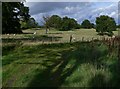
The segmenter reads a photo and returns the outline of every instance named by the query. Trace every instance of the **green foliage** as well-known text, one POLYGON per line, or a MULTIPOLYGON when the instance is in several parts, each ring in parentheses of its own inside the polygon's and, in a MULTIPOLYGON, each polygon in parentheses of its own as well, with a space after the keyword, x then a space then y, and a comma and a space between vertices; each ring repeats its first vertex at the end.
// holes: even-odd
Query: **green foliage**
POLYGON ((78 23, 75 28, 76 29, 80 29, 81 27, 80 23, 79 25, 78 23))
POLYGON ((70 30, 74 28, 80 28, 80 26, 75 19, 71 18, 66 17, 68 16, 61 18, 60 16, 56 15, 52 15, 51 17, 43 17, 45 23, 44 24, 45 28, 47 25, 47 29, 49 27, 57 28, 56 29, 65 31, 70 30))
POLYGON ((78 26, 78 24, 76 20, 72 18, 69 18, 66 16, 67 17, 63 17, 62 21, 62 25, 60 29, 65 31, 73 29, 73 28, 77 28, 78 26))
POLYGON ((29 8, 24 6, 23 2, 3 2, 2 5, 2 33, 22 33, 21 29, 19 28, 21 27, 20 20, 22 20, 27 21, 29 18, 30 17, 29 12, 29 8))
POLYGON ((93 23, 91 23, 91 27, 94 28, 95 28, 95 24, 93 23))
POLYGON ((117 25, 117 28, 120 28, 120 25, 117 25))
POLYGON ((86 20, 83 21, 81 25, 82 28, 86 28, 89 29, 94 28, 94 24, 92 23, 90 23, 90 21, 86 19, 86 20))
POLYGON ((37 22, 36 22, 34 18, 33 19, 32 17, 27 20, 29 21, 20 21, 21 25, 21 28, 24 29, 30 28, 34 28, 39 26, 37 22))
POLYGON ((116 30, 116 24, 114 18, 112 18, 108 16, 103 15, 101 16, 96 18, 96 32, 98 32, 98 33, 103 35, 103 34, 107 32, 110 37, 111 35, 112 37, 113 33, 112 31, 116 30))
POLYGON ((50 20, 50 24, 52 28, 53 27, 57 29, 59 29, 61 27, 62 21, 61 17, 57 15, 52 15, 49 20, 50 20))
MULTIPOLYGON (((117 66, 115 65, 117 64, 117 51, 112 53, 109 57, 108 54, 108 49, 106 45, 98 41, 99 42, 94 42, 93 44, 90 42, 77 42, 69 44, 70 43, 51 44, 37 45, 27 46, 23 45, 14 49, 14 51, 8 47, 7 47, 2 51, 5 52, 10 50, 12 51, 4 55, 2 59, 3 63, 3 87, 54 87, 60 88, 65 87, 86 87, 90 88, 97 87, 120 87, 119 83, 120 77, 118 72, 119 70, 117 66)), ((116 47, 114 50, 117 50, 116 47)))

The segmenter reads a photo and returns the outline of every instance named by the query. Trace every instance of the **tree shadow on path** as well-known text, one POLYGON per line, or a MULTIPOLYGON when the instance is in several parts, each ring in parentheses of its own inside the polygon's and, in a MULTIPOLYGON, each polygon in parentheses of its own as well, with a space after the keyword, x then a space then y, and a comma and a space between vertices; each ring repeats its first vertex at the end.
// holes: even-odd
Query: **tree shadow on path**
MULTIPOLYGON (((78 67, 79 66, 83 63, 93 63, 94 65, 94 61, 96 63, 100 63, 100 61, 96 59, 98 59, 106 55, 106 52, 102 52, 94 48, 88 47, 88 45, 83 45, 85 46, 76 46, 76 48, 74 49, 66 50, 62 52, 61 53, 61 58, 57 61, 55 61, 53 65, 49 66, 44 70, 43 71, 39 70, 38 70, 39 72, 38 73, 30 83, 29 82, 28 88, 35 87, 55 87, 56 89, 58 88, 65 82, 66 78, 70 76, 78 67), (74 60, 74 64, 73 62, 70 67, 66 68, 69 63, 72 60, 74 60)), ((50 55, 45 55, 48 56, 50 55)))

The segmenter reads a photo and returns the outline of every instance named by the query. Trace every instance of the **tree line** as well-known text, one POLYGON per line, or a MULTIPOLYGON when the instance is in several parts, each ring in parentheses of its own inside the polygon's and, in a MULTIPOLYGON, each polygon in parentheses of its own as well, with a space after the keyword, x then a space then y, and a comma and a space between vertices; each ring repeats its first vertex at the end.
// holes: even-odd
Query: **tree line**
MULTIPOLYGON (((96 19, 95 24, 90 22, 88 19, 85 19, 80 25, 74 18, 70 18, 66 16, 62 18, 60 16, 56 15, 51 15, 53 16, 43 16, 43 27, 46 28, 46 34, 48 30, 48 29, 53 28, 54 28, 61 31, 62 29, 62 31, 66 31, 70 30, 83 28, 88 29, 95 28, 97 33, 101 35, 107 34, 111 36, 113 35, 113 32, 111 31, 115 31, 118 26, 120 29, 120 25, 116 25, 116 23, 114 19, 114 18, 108 16, 102 15, 98 17, 96 17, 96 19)), ((22 30, 25 29, 30 28, 41 27, 35 20, 34 18, 30 16, 29 11, 29 7, 24 6, 23 2, 3 2, 2 5, 2 31, 3 35, 5 33, 22 33, 22 30)))
POLYGON ((47 17, 43 16, 44 24, 45 27, 47 24, 47 27, 51 27, 55 28, 59 30, 66 31, 74 29, 87 28, 89 29, 94 28, 94 24, 92 22, 91 24, 89 20, 87 20, 87 19, 82 22, 82 24, 79 24, 74 18, 70 18, 66 16, 62 18, 60 16, 56 15, 51 15, 53 16, 45 16, 47 17))
POLYGON ((102 15, 98 17, 96 17, 96 19, 95 24, 90 22, 88 19, 86 19, 80 24, 73 18, 69 18, 66 16, 62 18, 60 16, 56 15, 52 15, 51 17, 47 16, 48 17, 43 17, 44 19, 44 28, 45 26, 46 30, 51 28, 49 27, 51 27, 55 28, 59 30, 66 31, 74 29, 78 29, 82 28, 89 29, 93 28, 96 29, 96 33, 97 31, 99 35, 103 35, 106 34, 110 36, 114 35, 113 34, 113 31, 115 31, 117 27, 116 23, 114 19, 114 18, 108 16, 102 15))

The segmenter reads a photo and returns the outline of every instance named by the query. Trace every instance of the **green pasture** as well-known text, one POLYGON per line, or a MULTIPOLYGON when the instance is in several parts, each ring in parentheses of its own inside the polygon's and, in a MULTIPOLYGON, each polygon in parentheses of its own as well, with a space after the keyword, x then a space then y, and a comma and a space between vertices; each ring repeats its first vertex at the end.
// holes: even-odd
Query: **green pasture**
POLYGON ((117 50, 116 48, 111 51, 109 55, 109 50, 107 46, 98 41, 93 43, 89 42, 85 42, 65 43, 51 44, 47 44, 41 45, 43 44, 30 46, 28 45, 17 45, 19 44, 13 45, 7 45, 3 46, 2 52, 3 52, 2 62, 3 70, 2 75, 3 73, 3 87, 25 87, 23 88, 30 87, 54 87, 58 88, 65 87, 89 87, 87 88, 94 87, 113 87, 120 86, 120 78, 119 74, 120 74, 118 69, 117 50))
MULTIPOLYGON (((2 35, 2 38, 6 40, 9 42, 8 38, 9 39, 15 39, 20 40, 18 39, 22 39, 22 42, 25 44, 41 44, 44 40, 44 43, 60 43, 69 42, 70 40, 70 39, 71 34, 73 38, 72 42, 80 41, 84 40, 85 41, 89 41, 93 39, 97 39, 101 40, 103 37, 107 38, 108 36, 106 35, 102 36, 98 35, 96 31, 94 30, 96 29, 77 29, 69 31, 59 31, 55 29, 50 29, 48 32, 48 34, 45 34, 45 29, 39 28, 41 29, 31 29, 23 30, 23 33, 25 34, 15 34, 17 35, 12 34, 8 35, 6 34, 2 35), (26 40, 24 39, 30 39, 30 41, 26 40), (32 33, 36 32, 36 34, 34 34, 32 33), (33 42, 31 41, 32 39, 33 41, 33 42)), ((114 35, 118 35, 118 31, 114 31, 114 35)), ((12 40, 13 42, 16 41, 16 40, 12 40)), ((4 42, 4 41, 3 39, 3 44, 4 42)))
MULTIPOLYGON (((95 29, 80 29, 69 31, 58 31, 54 29, 52 29, 47 33, 49 34, 45 34, 45 29, 26 29, 28 30, 23 30, 24 34, 6 34, 2 35, 2 81, 3 87, 25 87, 23 88, 32 87, 54 87, 58 88, 65 87, 89 87, 87 88, 96 87, 113 87, 120 86, 120 74, 118 64, 118 53, 117 46, 113 47, 112 51, 109 50, 108 46, 100 41, 97 40, 89 42, 88 40, 92 39, 94 36, 94 39, 101 39, 103 36, 102 37, 96 34, 95 29), (73 35, 74 40, 70 43, 69 44, 70 35, 73 35), (85 41, 81 42, 82 38, 85 41), (37 34, 33 34, 35 31, 37 34), (35 44, 36 45, 31 45, 31 44, 35 44)), ((115 31, 114 34, 118 36, 118 31, 115 31)), ((109 37, 105 35, 104 37, 109 37)))

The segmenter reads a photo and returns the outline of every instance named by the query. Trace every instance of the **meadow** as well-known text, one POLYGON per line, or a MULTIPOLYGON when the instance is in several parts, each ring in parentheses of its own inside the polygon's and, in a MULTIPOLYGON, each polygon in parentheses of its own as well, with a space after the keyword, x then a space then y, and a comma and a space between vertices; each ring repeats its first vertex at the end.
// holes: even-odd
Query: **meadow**
MULTIPOLYGON (((120 87, 120 73, 118 65, 118 53, 117 46, 112 47, 114 48, 110 52, 108 45, 104 44, 104 42, 97 40, 88 41, 94 37, 96 39, 100 39, 101 37, 96 33, 94 29, 81 29, 73 31, 56 31, 55 29, 51 30, 47 35, 44 30, 27 29, 29 30, 24 30, 24 34, 18 34, 14 36, 14 34, 8 35, 4 35, 2 36, 3 40, 2 51, 2 64, 3 70, 2 68, 3 80, 3 87, 22 87, 26 88, 33 87, 56 87, 56 89, 64 87, 85 87, 89 88, 96 87, 120 87), (71 34, 75 37, 75 40, 71 43, 69 42, 69 38, 71 34), (35 35, 33 34, 36 30, 37 34, 35 35), (81 40, 84 36, 84 40, 82 42, 81 40), (44 44, 43 40, 45 40, 44 44), (10 43, 11 45, 8 44, 10 43)), ((118 31, 114 31, 115 35, 117 35, 118 31)))
MULTIPOLYGON (((34 44, 49 43, 63 43, 70 42, 70 38, 71 34, 73 38, 72 42, 81 41, 90 41, 94 39, 99 39, 100 41, 103 37, 107 38, 111 38, 106 35, 102 36, 98 35, 96 31, 94 30, 96 29, 77 29, 69 31, 59 31, 55 29, 49 29, 51 30, 47 33, 49 34, 45 34, 45 29, 41 28, 42 29, 34 29, 36 28, 32 29, 23 30, 24 34, 19 34, 13 35, 15 34, 5 35, 7 34, 2 35, 3 40, 2 38, 3 44, 4 42, 6 43, 10 42, 19 41, 19 40, 26 45, 30 45, 31 44, 36 45, 34 44), (36 34, 33 33, 37 32, 36 33, 36 34)), ((118 35, 118 31, 115 31, 113 32, 116 37, 118 35)))

